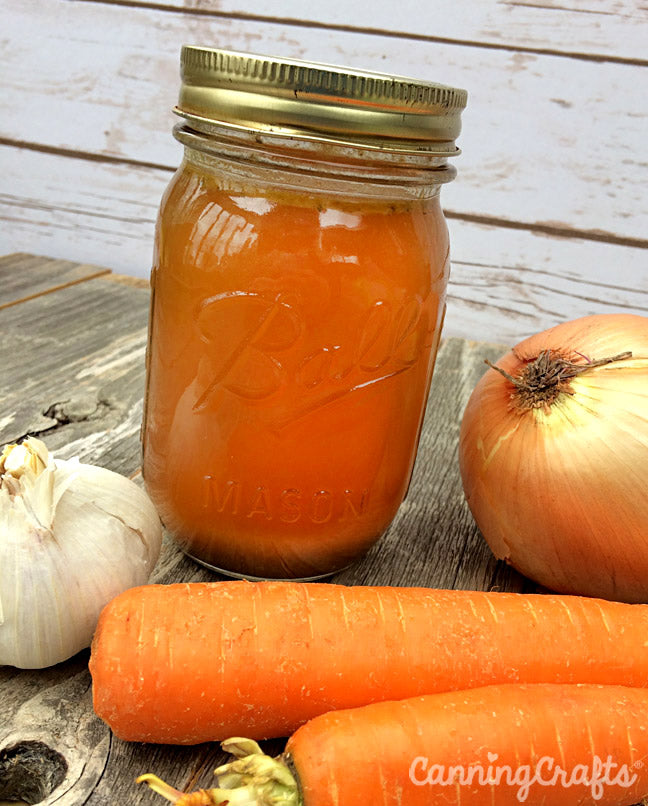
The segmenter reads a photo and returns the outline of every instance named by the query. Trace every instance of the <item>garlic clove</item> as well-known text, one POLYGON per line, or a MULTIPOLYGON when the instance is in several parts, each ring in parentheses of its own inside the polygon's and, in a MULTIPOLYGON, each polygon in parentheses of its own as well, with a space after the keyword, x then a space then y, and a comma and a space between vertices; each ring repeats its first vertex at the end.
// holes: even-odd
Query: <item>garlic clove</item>
POLYGON ((156 509, 145 491, 129 479, 104 468, 70 462, 57 462, 57 483, 64 489, 58 500, 53 526, 56 532, 63 528, 77 530, 72 521, 78 522, 81 512, 90 519, 103 517, 109 520, 119 521, 120 527, 128 530, 142 542, 147 562, 154 563, 159 553, 162 529, 156 509))
POLYGON ((127 588, 147 582, 159 555, 162 538, 162 527, 157 513, 145 491, 129 479, 104 468, 48 457, 45 445, 31 438, 19 446, 8 446, 0 458, 0 663, 26 668, 41 668, 65 660, 89 645, 101 610, 108 601, 127 588))
POLYGON ((43 442, 30 436, 23 443, 7 445, 0 456, 0 473, 9 474, 15 478, 25 477, 31 480, 35 479, 47 466, 49 455, 47 448, 43 442))

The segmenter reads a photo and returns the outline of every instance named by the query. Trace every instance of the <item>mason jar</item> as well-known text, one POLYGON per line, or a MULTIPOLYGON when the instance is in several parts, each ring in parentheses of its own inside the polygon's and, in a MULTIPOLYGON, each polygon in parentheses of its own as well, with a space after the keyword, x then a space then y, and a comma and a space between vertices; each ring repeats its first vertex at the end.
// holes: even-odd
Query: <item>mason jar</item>
POLYGON ((455 176, 447 160, 458 153, 455 142, 466 97, 464 90, 399 77, 255 55, 185 46, 182 51, 182 84, 177 112, 183 119, 173 132, 184 147, 184 158, 163 197, 156 231, 143 436, 143 472, 147 488, 168 530, 187 554, 217 572, 246 578, 313 579, 332 574, 358 559, 388 528, 406 494, 413 466, 443 320, 449 267, 448 233, 439 198, 440 186, 455 176))

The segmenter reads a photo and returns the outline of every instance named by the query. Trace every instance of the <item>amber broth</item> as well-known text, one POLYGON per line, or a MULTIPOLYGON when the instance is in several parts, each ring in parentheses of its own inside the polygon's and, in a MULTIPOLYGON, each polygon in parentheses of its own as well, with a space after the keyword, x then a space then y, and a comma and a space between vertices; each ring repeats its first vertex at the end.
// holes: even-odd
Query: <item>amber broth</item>
POLYGON ((144 439, 144 477, 165 524, 189 554, 216 568, 251 577, 312 578, 340 569, 363 553, 390 524, 408 488, 441 324, 448 270, 448 235, 437 197, 405 204, 371 201, 343 202, 286 191, 280 195, 223 190, 214 178, 186 164, 177 174, 163 199, 157 234, 144 439))

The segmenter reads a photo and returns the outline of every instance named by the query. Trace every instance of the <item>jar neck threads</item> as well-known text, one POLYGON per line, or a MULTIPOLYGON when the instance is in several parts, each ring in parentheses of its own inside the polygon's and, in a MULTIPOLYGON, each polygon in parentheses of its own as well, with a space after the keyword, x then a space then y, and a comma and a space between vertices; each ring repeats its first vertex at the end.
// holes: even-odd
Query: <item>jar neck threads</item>
POLYGON ((263 142, 249 133, 240 133, 235 138, 200 132, 180 124, 174 128, 174 136, 185 146, 185 161, 208 174, 223 176, 231 187, 252 186, 257 189, 281 186, 284 190, 331 196, 404 200, 428 199, 439 195, 440 185, 452 180, 457 172, 444 158, 427 155, 401 155, 390 153, 367 151, 363 149, 292 141, 285 137, 274 137, 272 142, 263 142))

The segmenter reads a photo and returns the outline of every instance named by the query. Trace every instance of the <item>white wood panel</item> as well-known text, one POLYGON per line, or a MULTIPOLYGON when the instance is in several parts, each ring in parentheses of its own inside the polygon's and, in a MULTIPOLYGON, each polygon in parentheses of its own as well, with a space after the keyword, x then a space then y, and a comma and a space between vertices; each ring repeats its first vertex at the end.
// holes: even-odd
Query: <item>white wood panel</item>
POLYGON ((170 171, 68 158, 21 149, 0 147, 0 174, 3 178, 0 194, 0 254, 26 252, 103 265, 115 271, 142 277, 148 275, 152 254, 154 227, 159 201, 171 175, 170 171))
POLYGON ((485 46, 573 54, 583 57, 604 57, 626 60, 635 59, 645 63, 648 57, 645 46, 648 39, 648 11, 638 0, 615 2, 608 0, 521 0, 455 0, 451 2, 439 0, 401 0, 396 7, 393 0, 375 0, 370 5, 339 0, 308 4, 299 0, 159 0, 144 1, 143 5, 161 5, 173 9, 181 8, 204 13, 256 16, 279 21, 298 20, 308 23, 376 31, 381 30, 417 38, 426 37, 432 40, 448 39, 453 41, 478 43, 485 46))
POLYGON ((178 91, 178 48, 185 41, 337 62, 428 78, 469 88, 470 98, 460 143, 465 153, 458 159, 459 179, 444 191, 448 210, 560 229, 592 230, 613 238, 648 242, 648 179, 647 128, 648 68, 468 46, 401 40, 396 38, 232 20, 114 5, 57 0, 44 5, 33 0, 6 0, 11 10, 3 34, 9 43, 0 56, 0 68, 9 80, 0 100, 0 136, 7 139, 167 165, 178 164, 179 150, 170 135, 172 106, 178 91), (21 52, 20 70, 13 63, 16 52, 21 52))
POLYGON ((557 238, 552 236, 477 225, 461 221, 449 220, 452 248, 452 265, 446 334, 513 345, 521 338, 565 320, 596 313, 626 312, 648 315, 648 254, 646 250, 584 240, 557 238))
MULTIPOLYGON (((527 335, 563 320, 594 312, 627 311, 648 314, 648 277, 645 250, 589 241, 569 240, 450 219, 453 264, 445 335, 512 344, 527 335)), ((147 277, 150 265, 154 225, 159 200, 170 177, 170 171, 132 166, 120 166, 5 147, 0 149, 0 174, 4 179, 4 189, 0 196, 0 253, 24 251, 104 265, 117 271, 147 277)))

